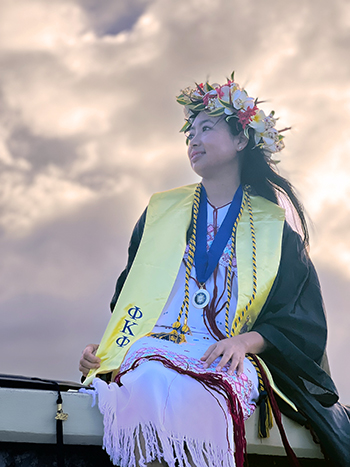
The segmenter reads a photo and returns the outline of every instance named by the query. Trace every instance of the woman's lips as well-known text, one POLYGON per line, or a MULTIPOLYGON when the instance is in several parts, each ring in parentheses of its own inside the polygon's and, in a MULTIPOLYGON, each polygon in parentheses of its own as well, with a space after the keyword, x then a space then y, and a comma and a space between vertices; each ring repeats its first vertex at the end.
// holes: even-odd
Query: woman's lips
POLYGON ((190 156, 191 162, 193 162, 199 158, 200 156, 204 154, 204 151, 194 151, 192 152, 191 152, 190 156))

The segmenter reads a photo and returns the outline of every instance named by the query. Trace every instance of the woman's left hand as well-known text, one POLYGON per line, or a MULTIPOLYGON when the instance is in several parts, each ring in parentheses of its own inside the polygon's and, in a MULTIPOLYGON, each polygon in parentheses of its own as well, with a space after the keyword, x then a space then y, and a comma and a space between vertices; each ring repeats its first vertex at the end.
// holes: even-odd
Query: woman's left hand
POLYGON ((231 363, 228 372, 231 376, 236 369, 239 377, 244 369, 243 364, 246 352, 246 347, 244 342, 239 337, 241 336, 235 336, 221 340, 210 346, 201 358, 204 368, 208 368, 219 356, 223 356, 216 368, 216 371, 221 371, 222 369, 229 361, 231 358, 231 363))
POLYGON ((237 375, 240 376, 244 370, 244 360, 246 353, 260 353, 265 347, 265 339, 258 333, 253 331, 221 340, 210 346, 201 358, 204 368, 208 368, 218 357, 223 356, 216 367, 216 371, 221 371, 224 366, 231 360, 231 363, 228 372, 231 376, 236 369, 237 375))

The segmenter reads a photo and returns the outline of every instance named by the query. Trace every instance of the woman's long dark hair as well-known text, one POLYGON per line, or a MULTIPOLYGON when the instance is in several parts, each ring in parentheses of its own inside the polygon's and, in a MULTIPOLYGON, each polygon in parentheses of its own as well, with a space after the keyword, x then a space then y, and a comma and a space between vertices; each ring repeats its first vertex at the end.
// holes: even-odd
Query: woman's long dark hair
MULTIPOLYGON (((251 187, 252 193, 263 197, 277 204, 281 204, 281 199, 285 199, 292 209, 293 214, 296 213, 299 222, 304 245, 307 247, 309 243, 309 235, 303 206, 299 200, 291 183, 276 172, 276 164, 260 147, 256 146, 254 139, 254 129, 249 129, 249 140, 247 146, 240 152, 241 162, 241 182, 242 186, 247 185, 251 187)), ((228 122, 231 132, 235 136, 244 130, 235 118, 231 118, 228 122)))
MULTIPOLYGON (((297 230, 301 230, 304 245, 307 249, 309 242, 309 235, 303 207, 296 194, 292 185, 288 180, 277 173, 276 168, 276 163, 272 161, 270 155, 264 152, 260 147, 256 146, 254 138, 254 130, 249 128, 249 138, 247 146, 240 153, 241 185, 250 187, 249 189, 253 195, 261 196, 274 203, 286 207, 283 201, 285 200, 292 210, 292 215, 296 214, 300 225, 297 230)), ((206 305, 204 312, 204 320, 209 332, 220 340, 225 338, 216 323, 216 318, 217 314, 215 306, 210 306, 206 305)), ((243 132, 243 128, 236 118, 230 118, 228 122, 231 133, 236 136, 243 132)), ((197 115, 196 113, 189 122, 192 123, 197 115)))

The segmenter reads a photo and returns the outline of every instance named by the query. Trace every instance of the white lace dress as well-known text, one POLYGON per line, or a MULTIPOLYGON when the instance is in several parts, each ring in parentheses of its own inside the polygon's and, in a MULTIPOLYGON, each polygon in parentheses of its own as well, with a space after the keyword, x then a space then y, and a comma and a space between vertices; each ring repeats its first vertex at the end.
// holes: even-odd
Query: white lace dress
MULTIPOLYGON (((192 333, 186 336, 186 343, 179 344, 151 337, 140 338, 129 350, 120 369, 122 374, 119 383, 107 384, 96 377, 93 384, 98 391, 99 407, 104 416, 104 446, 116 466, 125 467, 143 466, 155 459, 164 460, 171 466, 190 466, 189 459, 198 467, 235 467, 234 421, 229 409, 227 393, 206 383, 207 376, 217 378, 236 395, 235 404, 245 420, 254 412, 258 395, 258 383, 256 371, 249 360, 245 359, 243 375, 227 375, 227 366, 219 373, 215 371, 219 359, 205 370, 200 359, 209 346, 218 340, 212 328, 216 326, 218 331, 225 335, 226 278, 231 244, 229 240, 225 248, 215 271, 205 284, 211 296, 211 303, 215 324, 208 325, 208 318, 203 309, 197 309, 190 303, 188 324, 192 333)), ((153 332, 169 332, 177 317, 183 301, 187 248, 173 288, 153 332)), ((228 210, 229 205, 215 209, 208 201, 207 249, 210 246, 228 210)), ((232 297, 230 307, 230 325, 234 317, 237 297, 237 271, 235 258, 233 258, 232 297)), ((198 288, 195 270, 193 266, 190 281, 190 298, 198 288)))

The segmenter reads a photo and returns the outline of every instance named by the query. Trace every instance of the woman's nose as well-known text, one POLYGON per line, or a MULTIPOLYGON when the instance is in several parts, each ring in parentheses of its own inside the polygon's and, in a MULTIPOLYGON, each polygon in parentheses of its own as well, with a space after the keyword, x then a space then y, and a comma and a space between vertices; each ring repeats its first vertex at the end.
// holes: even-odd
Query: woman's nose
POLYGON ((190 141, 190 145, 193 146, 198 146, 199 142, 199 138, 197 133, 195 133, 192 137, 192 139, 190 141))

